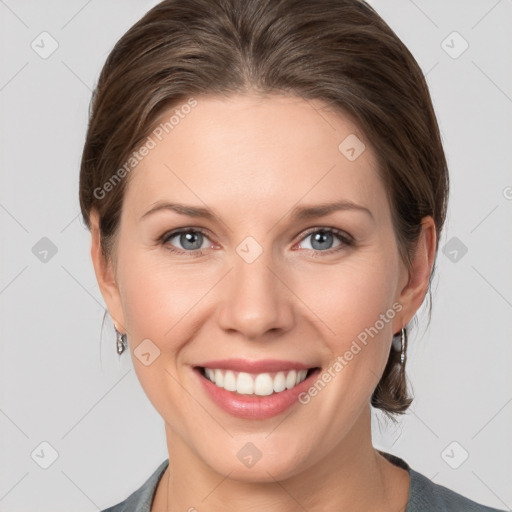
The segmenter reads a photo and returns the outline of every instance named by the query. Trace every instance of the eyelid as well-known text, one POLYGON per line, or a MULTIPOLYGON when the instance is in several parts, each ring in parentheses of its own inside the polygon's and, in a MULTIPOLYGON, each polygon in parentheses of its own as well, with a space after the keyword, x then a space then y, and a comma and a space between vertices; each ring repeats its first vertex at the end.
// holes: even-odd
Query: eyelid
MULTIPOLYGON (((342 239, 344 243, 348 244, 352 244, 355 240, 351 235, 344 231, 337 228, 325 226, 317 226, 308 229, 304 232, 303 232, 299 241, 302 241, 310 235, 317 232, 331 232, 333 233, 342 239)), ((318 251, 321 252, 328 252, 326 251, 318 251)))
POLYGON ((164 232, 159 239, 166 239, 170 238, 179 234, 191 232, 197 232, 201 233, 206 236, 208 235, 208 231, 204 228, 191 226, 185 226, 187 227, 178 228, 164 232))

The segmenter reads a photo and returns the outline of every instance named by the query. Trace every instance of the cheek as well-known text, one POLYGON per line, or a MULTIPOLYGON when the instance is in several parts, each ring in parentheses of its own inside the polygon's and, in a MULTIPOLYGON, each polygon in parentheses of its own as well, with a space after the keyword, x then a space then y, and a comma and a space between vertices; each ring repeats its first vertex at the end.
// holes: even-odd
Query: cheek
POLYGON ((327 391, 321 391, 323 398, 310 408, 312 416, 320 415, 326 421, 333 421, 333 436, 340 429, 347 428, 346 419, 356 417, 361 406, 366 403, 378 382, 387 362, 393 331, 393 320, 401 308, 395 300, 400 269, 398 255, 394 246, 381 244, 339 264, 316 269, 315 275, 303 281, 301 294, 305 301, 318 316, 322 323, 316 322, 330 358, 323 376, 333 383, 327 385, 327 391), (322 403, 323 411, 318 409, 322 403))
POLYGON ((186 345, 194 335, 190 320, 194 315, 194 307, 204 294, 204 277, 197 276, 198 272, 185 272, 183 267, 169 264, 164 257, 157 257, 155 252, 144 252, 127 250, 118 261, 119 282, 122 283, 121 292, 124 313, 134 367, 139 380, 147 396, 156 409, 177 428, 180 424, 176 416, 176 410, 169 404, 174 404, 178 410, 185 406, 186 398, 175 380, 181 380, 182 376, 179 371, 182 347, 186 345), (148 338, 156 349, 150 344, 149 350, 151 359, 147 365, 140 358, 141 348, 148 338), (153 361, 154 354, 158 354, 153 361))
POLYGON ((121 274, 122 289, 121 293, 127 328, 132 337, 139 337, 160 338, 162 332, 171 327, 169 324, 173 318, 172 312, 173 304, 179 304, 178 300, 171 301, 173 295, 176 299, 180 291, 172 281, 168 280, 165 275, 159 274, 157 270, 139 258, 126 258, 125 263, 125 271, 121 274))
POLYGON ((322 322, 316 324, 331 357, 320 378, 325 384, 311 386, 303 403, 308 403, 310 417, 331 425, 326 437, 334 443, 350 426, 352 421, 367 403, 380 378, 387 362, 393 330, 393 320, 402 308, 396 301, 397 284, 399 276, 399 259, 394 247, 382 245, 377 249, 368 250, 344 264, 317 269, 312 279, 305 280, 301 292, 322 322))
MULTIPOLYGON (((299 296, 318 316, 323 322, 325 327, 330 333, 330 338, 339 345, 340 350, 361 332, 375 324, 381 316, 392 309, 386 317, 394 318, 396 312, 392 307, 396 301, 399 272, 398 258, 393 246, 385 247, 380 245, 333 265, 322 265, 299 272, 295 276, 299 296), (303 277, 307 273, 307 279, 303 277)), ((379 321, 378 330, 391 331, 392 327, 389 321, 383 327, 379 321)))
POLYGON ((162 353, 161 362, 165 359, 173 367, 180 362, 172 359, 180 353, 180 349, 193 338, 196 327, 199 329, 202 318, 206 294, 215 288, 219 278, 218 272, 210 267, 208 271, 199 265, 171 262, 161 248, 150 251, 142 251, 126 251, 127 256, 119 260, 119 282, 122 283, 121 294, 126 326, 134 348, 144 339, 149 338, 158 346, 162 353))
POLYGON ((164 333, 172 327, 172 323, 184 308, 184 304, 187 300, 187 295, 184 291, 184 283, 180 276, 179 268, 174 268, 167 263, 160 247, 156 247, 150 250, 141 248, 140 243, 136 238, 134 234, 128 233, 121 237, 118 264, 118 274, 120 286, 120 291, 127 330, 135 338, 139 336, 160 339, 164 333))

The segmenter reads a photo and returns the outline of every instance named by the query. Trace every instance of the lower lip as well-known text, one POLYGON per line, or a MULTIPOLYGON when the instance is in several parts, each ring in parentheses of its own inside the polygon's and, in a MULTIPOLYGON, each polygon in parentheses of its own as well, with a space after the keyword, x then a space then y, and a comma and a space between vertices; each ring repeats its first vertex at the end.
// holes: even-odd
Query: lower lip
POLYGON ((196 368, 194 370, 200 380, 203 387, 212 400, 216 404, 227 413, 242 419, 267 419, 278 415, 284 412, 294 404, 298 402, 298 396, 309 388, 311 384, 320 371, 319 369, 315 369, 304 381, 292 388, 281 392, 265 396, 249 395, 245 395, 226 390, 217 386, 208 379, 202 374, 200 369, 196 368))

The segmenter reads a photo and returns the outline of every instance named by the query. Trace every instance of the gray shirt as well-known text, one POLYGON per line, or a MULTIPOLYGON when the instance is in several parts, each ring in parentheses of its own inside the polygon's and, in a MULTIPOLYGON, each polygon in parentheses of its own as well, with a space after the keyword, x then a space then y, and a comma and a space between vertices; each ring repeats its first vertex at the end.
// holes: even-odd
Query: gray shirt
MULTIPOLYGON (((410 486, 406 512, 505 512, 504 510, 492 508, 479 504, 441 485, 433 483, 430 479, 412 469, 403 459, 388 453, 379 450, 379 452, 394 464, 408 470, 410 477, 410 486)), ((158 483, 169 463, 168 459, 160 464, 160 465, 143 485, 120 503, 101 512, 150 512, 152 502, 158 483)))

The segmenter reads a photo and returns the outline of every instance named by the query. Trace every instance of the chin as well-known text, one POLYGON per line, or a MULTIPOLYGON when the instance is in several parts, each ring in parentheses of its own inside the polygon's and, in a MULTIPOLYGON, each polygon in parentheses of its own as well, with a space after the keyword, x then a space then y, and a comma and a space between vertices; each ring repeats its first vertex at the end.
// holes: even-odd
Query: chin
POLYGON ((246 436, 247 442, 236 442, 236 449, 227 446, 223 449, 219 447, 216 451, 221 453, 208 453, 203 460, 216 472, 225 476, 229 474, 230 479, 242 482, 261 483, 275 482, 275 480, 285 480, 296 475, 305 469, 304 461, 308 458, 306 454, 298 457, 292 445, 288 444, 286 452, 281 443, 273 446, 267 442, 265 447, 263 442, 250 441, 251 436, 246 436), (233 456, 226 455, 233 452, 233 456), (261 449, 256 447, 261 445, 261 449))

